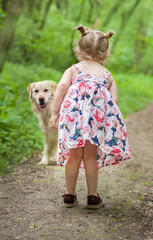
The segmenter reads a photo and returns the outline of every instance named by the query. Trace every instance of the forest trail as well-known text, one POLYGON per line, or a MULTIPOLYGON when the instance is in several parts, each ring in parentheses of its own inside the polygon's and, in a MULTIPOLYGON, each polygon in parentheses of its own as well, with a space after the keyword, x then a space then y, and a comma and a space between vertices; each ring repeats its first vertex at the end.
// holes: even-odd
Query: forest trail
POLYGON ((16 240, 14 239, 25 240, 96 240, 153 240, 153 227, 152 223, 153 219, 153 180, 152 176, 153 170, 152 158, 153 130, 153 103, 146 108, 136 113, 130 114, 126 120, 128 130, 128 134, 132 150, 132 159, 111 167, 105 167, 100 170, 98 191, 102 198, 105 204, 100 210, 89 210, 85 208, 86 202, 86 187, 84 170, 80 171, 77 190, 78 194, 79 203, 75 208, 69 209, 65 209, 62 205, 62 195, 65 189, 64 176, 64 168, 55 166, 42 167, 37 164, 42 156, 38 154, 24 164, 16 167, 16 171, 6 177, 0 178, 0 240, 16 240))

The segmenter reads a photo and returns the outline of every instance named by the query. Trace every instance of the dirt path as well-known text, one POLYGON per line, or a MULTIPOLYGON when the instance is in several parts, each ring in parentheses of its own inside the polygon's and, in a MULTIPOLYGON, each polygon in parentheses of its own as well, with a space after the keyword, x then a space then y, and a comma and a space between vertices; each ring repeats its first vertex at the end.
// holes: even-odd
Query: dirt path
POLYGON ((106 167, 100 170, 99 183, 99 192, 103 199, 105 204, 100 210, 88 210, 85 208, 86 200, 86 190, 84 170, 80 171, 78 183, 78 194, 79 202, 78 206, 72 209, 66 209, 62 207, 62 200, 61 196, 64 192, 65 187, 64 178, 64 168, 54 166, 40 167, 37 163, 41 156, 37 154, 25 164, 17 167, 15 172, 8 176, 0 179, 0 240, 12 240, 16 239, 23 240, 79 240, 127 240, 153 240, 153 227, 152 223, 153 217, 153 166, 152 162, 153 126, 153 103, 138 113, 131 114, 126 120, 132 149, 132 159, 111 167, 106 167))

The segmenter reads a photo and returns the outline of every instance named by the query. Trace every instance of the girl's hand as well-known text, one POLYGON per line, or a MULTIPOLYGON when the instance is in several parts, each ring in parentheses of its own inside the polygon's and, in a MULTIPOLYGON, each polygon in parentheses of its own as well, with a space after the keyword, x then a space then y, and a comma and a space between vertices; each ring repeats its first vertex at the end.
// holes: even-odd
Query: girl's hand
POLYGON ((59 128, 57 126, 58 114, 52 114, 50 121, 50 126, 53 128, 57 130, 59 128))
POLYGON ((67 90, 71 83, 73 75, 72 77, 72 74, 71 67, 65 71, 58 85, 53 99, 52 106, 52 115, 50 121, 50 126, 55 129, 57 129, 57 123, 60 110, 61 105, 67 90))

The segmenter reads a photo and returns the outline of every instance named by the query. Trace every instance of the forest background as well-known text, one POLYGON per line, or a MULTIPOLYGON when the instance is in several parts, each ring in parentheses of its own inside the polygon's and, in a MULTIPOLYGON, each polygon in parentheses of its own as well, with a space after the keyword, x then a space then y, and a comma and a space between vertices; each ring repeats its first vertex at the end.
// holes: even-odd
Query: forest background
POLYGON ((33 153, 43 148, 43 136, 38 126, 38 122, 31 109, 31 105, 28 99, 27 87, 31 82, 49 79, 58 83, 65 69, 77 62, 73 49, 75 42, 79 38, 79 33, 73 28, 81 24, 93 28, 106 32, 112 29, 115 33, 114 37, 110 41, 111 51, 112 55, 106 67, 111 71, 118 86, 119 106, 125 118, 127 114, 137 111, 146 106, 149 102, 153 100, 153 63, 152 59, 153 39, 153 0, 147 0, 78 0, 79 1, 70 0, 0 0, 0 131, 0 175, 12 169, 12 165, 25 162, 33 153))

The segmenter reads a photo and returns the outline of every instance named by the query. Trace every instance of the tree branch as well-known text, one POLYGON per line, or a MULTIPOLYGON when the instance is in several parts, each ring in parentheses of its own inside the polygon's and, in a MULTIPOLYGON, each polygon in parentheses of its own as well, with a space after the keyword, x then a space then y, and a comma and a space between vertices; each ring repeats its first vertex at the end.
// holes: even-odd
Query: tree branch
POLYGON ((53 1, 54 0, 49 0, 47 4, 46 5, 43 17, 42 21, 40 25, 40 28, 38 29, 42 30, 44 28, 46 21, 49 10, 51 5, 53 1))

